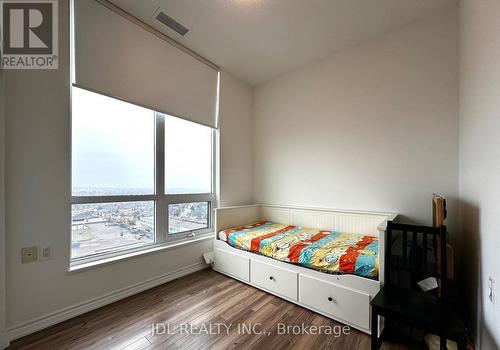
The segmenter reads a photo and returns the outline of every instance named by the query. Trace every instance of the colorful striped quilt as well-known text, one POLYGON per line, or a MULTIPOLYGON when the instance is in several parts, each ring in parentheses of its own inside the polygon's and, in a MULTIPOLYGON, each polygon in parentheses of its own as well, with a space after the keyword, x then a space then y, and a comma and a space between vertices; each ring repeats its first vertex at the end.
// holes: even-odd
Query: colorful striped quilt
POLYGON ((232 228, 219 232, 219 238, 234 247, 282 261, 333 274, 352 274, 377 279, 379 267, 378 248, 378 238, 366 235, 328 231, 264 221, 249 225, 232 228))

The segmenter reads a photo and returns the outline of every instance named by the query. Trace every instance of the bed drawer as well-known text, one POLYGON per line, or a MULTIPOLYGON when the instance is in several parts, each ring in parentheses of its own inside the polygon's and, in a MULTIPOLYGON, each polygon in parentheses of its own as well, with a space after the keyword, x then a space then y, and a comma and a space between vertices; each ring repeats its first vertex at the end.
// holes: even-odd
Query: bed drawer
POLYGON ((249 282, 249 258, 241 256, 219 249, 215 249, 215 259, 214 266, 215 270, 228 274, 234 277, 244 281, 249 282))
POLYGON ((368 330, 370 321, 369 320, 370 305, 369 304, 369 295, 349 289, 311 277, 299 275, 299 301, 304 304, 309 306, 334 318, 346 321, 368 330))
POLYGON ((259 261, 251 260, 251 283, 282 296, 295 300, 297 300, 297 273, 293 271, 268 264, 259 261))

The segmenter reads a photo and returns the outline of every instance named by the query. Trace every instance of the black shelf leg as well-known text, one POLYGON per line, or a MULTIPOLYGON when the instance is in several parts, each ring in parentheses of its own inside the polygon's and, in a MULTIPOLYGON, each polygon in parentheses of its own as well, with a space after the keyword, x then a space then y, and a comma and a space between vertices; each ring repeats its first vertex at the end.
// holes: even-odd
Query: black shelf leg
POLYGON ((378 350, 378 315, 374 308, 372 306, 371 323, 371 350, 378 350))

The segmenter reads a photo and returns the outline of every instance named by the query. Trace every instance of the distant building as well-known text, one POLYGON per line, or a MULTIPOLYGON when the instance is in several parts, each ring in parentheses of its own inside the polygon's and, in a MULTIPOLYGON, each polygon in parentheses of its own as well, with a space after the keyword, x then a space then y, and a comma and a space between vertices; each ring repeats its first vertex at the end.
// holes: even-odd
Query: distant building
POLYGON ((140 223, 146 228, 151 230, 152 232, 154 229, 154 216, 145 216, 139 218, 139 223, 140 223))

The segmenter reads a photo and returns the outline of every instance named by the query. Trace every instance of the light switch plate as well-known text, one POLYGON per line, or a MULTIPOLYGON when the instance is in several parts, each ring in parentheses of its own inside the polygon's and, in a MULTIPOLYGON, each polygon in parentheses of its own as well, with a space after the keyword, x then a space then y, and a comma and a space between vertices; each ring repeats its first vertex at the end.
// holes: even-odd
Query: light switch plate
POLYGON ((37 247, 35 246, 31 246, 33 247, 26 247, 21 249, 21 260, 23 264, 33 262, 37 260, 37 247))

